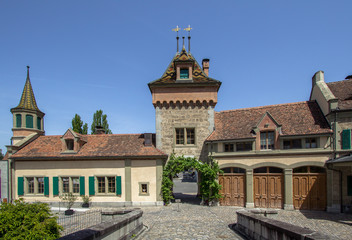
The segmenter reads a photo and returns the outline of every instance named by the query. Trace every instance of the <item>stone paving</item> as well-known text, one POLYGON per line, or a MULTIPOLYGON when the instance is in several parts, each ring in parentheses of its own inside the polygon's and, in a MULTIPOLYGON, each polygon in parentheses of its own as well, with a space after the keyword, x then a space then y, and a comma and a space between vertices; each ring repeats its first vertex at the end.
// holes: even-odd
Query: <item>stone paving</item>
MULTIPOLYGON (((237 222, 236 211, 242 209, 237 207, 211 207, 201 206, 194 203, 174 203, 169 206, 157 207, 145 207, 141 209, 144 211, 143 218, 143 223, 147 228, 137 239, 149 240, 156 239, 170 240, 183 239, 246 239, 229 228, 228 226, 237 222)), ((320 211, 292 211, 278 210, 278 214, 268 215, 268 217, 317 231, 330 236, 333 239, 352 239, 352 214, 342 214, 328 213, 320 211)))

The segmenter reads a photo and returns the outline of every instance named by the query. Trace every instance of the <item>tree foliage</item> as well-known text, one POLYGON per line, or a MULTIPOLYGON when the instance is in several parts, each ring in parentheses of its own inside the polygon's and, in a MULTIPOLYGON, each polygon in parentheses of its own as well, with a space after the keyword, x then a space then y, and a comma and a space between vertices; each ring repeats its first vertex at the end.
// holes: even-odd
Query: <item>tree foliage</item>
POLYGON ((48 204, 39 202, 33 203, 26 203, 21 199, 19 200, 15 200, 14 204, 10 203, 1 203, 0 208, 0 239, 56 239, 60 237, 60 232, 63 228, 57 224, 56 217, 51 214, 50 209, 48 204))
POLYGON ((91 125, 91 134, 95 134, 96 128, 97 126, 101 126, 105 131, 106 134, 112 134, 111 130, 109 129, 109 125, 107 121, 107 115, 102 113, 104 112, 101 110, 97 110, 95 114, 94 112, 93 119, 93 121, 91 125))
POLYGON ((75 114, 75 116, 72 120, 72 127, 73 131, 74 131, 81 134, 87 134, 88 132, 88 124, 86 123, 83 124, 83 121, 82 121, 80 116, 77 114, 75 114))
POLYGON ((0 159, 1 161, 4 157, 3 152, 2 154, 2 149, 0 149, 0 159))
POLYGON ((180 172, 185 171, 191 169, 196 169, 200 177, 200 192, 203 202, 209 202, 221 198, 219 192, 221 189, 221 185, 217 181, 218 174, 222 172, 219 167, 216 161, 212 159, 207 163, 198 161, 197 159, 188 157, 181 156, 177 157, 172 154, 163 171, 162 182, 162 195, 164 203, 167 204, 175 197, 172 196, 173 182, 173 177, 180 172))

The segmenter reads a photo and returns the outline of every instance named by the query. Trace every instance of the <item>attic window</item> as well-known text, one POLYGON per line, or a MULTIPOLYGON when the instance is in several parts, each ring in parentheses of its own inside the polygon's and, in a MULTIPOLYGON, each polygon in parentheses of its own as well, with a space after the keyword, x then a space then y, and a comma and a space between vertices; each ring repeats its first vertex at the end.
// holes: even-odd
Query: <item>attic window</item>
POLYGON ((185 68, 181 68, 183 69, 180 69, 180 79, 189 79, 189 69, 185 68))
POLYGON ((66 144, 67 150, 74 150, 74 140, 72 139, 67 139, 65 140, 66 144))

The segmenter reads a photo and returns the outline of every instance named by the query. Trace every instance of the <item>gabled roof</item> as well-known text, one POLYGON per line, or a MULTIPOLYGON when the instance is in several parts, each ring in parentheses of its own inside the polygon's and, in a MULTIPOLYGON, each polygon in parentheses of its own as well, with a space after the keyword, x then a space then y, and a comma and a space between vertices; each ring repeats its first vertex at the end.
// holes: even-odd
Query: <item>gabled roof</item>
POLYGON ((281 135, 285 136, 298 135, 328 134, 332 133, 328 123, 322 113, 318 105, 315 101, 308 101, 303 102, 284 104, 266 106, 225 111, 215 113, 215 130, 207 139, 207 141, 230 140, 250 138, 254 138, 252 130, 261 120, 264 114, 267 112, 281 125, 281 135))
POLYGON ((192 74, 193 78, 193 82, 187 83, 188 84, 212 84, 219 85, 222 83, 219 81, 209 77, 205 74, 200 66, 192 55, 192 54, 186 51, 185 47, 183 47, 181 52, 177 53, 162 76, 162 77, 148 84, 150 86, 162 84, 162 85, 169 84, 175 84, 176 82, 176 72, 175 63, 180 62, 192 62, 193 64, 193 70, 192 74))
POLYGON ((93 158, 97 159, 102 158, 136 157, 154 157, 165 158, 168 156, 153 146, 144 146, 144 134, 101 134, 99 135, 86 135, 85 138, 86 142, 77 153, 62 153, 62 144, 61 140, 62 136, 59 135, 55 136, 41 136, 37 139, 15 153, 10 157, 16 159, 48 159, 46 160, 55 159, 89 159, 93 158))
POLYGON ((11 109, 11 110, 20 109, 32 110, 41 112, 38 107, 36 102, 33 90, 31 84, 29 74, 29 68, 27 65, 27 77, 26 81, 22 94, 20 101, 17 107, 11 109))
POLYGON ((336 97, 338 98, 338 106, 340 110, 351 109, 352 109, 352 79, 347 79, 349 80, 346 80, 335 82, 326 83, 329 88, 335 96, 336 97))

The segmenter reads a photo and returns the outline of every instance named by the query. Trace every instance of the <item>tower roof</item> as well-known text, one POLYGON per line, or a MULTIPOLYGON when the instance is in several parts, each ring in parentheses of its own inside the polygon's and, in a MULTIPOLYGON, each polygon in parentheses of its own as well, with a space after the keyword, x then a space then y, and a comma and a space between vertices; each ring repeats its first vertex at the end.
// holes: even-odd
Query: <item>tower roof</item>
POLYGON ((210 84, 219 85, 222 83, 219 81, 209 77, 205 74, 200 66, 190 52, 187 52, 184 46, 183 46, 182 50, 175 55, 168 67, 162 76, 162 77, 148 84, 149 86, 156 85, 172 84, 176 83, 176 70, 175 63, 180 62, 191 62, 193 63, 192 74, 193 82, 190 84, 210 84))
POLYGON ((27 66, 27 77, 26 81, 22 94, 20 101, 17 107, 16 107, 11 110, 17 109, 21 109, 32 110, 41 112, 38 107, 36 102, 33 90, 31 84, 29 74, 29 66, 27 66))

